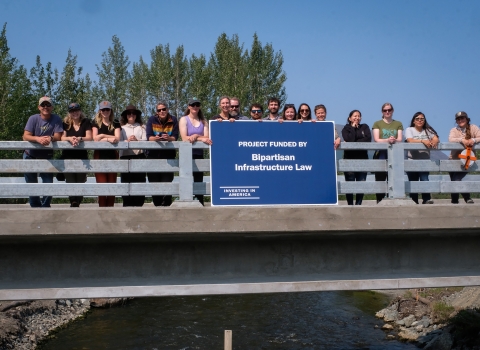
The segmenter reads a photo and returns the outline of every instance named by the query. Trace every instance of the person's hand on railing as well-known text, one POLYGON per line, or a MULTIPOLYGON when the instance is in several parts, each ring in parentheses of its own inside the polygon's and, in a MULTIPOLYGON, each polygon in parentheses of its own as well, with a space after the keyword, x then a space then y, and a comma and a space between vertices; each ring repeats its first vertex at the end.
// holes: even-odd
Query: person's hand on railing
POLYGON ((113 144, 114 144, 118 143, 118 139, 117 141, 116 137, 109 137, 108 139, 107 137, 107 141, 113 144))
POLYGON ((131 135, 131 137, 130 135, 126 141, 129 142, 134 141, 138 141, 138 140, 135 135, 131 135))
POLYGON ((388 143, 393 144, 397 143, 396 142, 396 138, 394 136, 390 136, 388 139, 388 143))
POLYGON ((473 147, 475 143, 473 139, 464 139, 460 142, 465 146, 463 147, 473 147))
POLYGON ((80 139, 75 136, 72 136, 68 141, 75 147, 79 145, 80 141, 80 139))
POLYGON ((340 137, 339 137, 335 139, 334 144, 334 150, 338 150, 337 149, 340 145, 341 141, 340 137))
POLYGON ((44 146, 48 146, 49 145, 51 141, 51 137, 49 136, 38 136, 36 139, 38 143, 44 146))

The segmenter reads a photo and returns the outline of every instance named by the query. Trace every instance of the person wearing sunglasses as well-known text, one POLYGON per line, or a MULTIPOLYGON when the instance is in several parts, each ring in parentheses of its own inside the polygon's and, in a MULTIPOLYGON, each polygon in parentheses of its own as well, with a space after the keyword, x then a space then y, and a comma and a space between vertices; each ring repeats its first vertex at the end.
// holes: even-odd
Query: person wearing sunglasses
MULTIPOLYGON (((430 153, 429 149, 436 149, 439 142, 439 138, 437 133, 428 123, 425 116, 422 112, 416 112, 413 116, 409 127, 405 129, 405 138, 407 143, 422 143, 428 150, 408 150, 408 159, 430 159, 430 153)), ((409 181, 429 181, 429 172, 407 172, 407 174, 409 181)), ((433 204, 430 193, 422 193, 422 204, 433 204)), ((418 199, 418 193, 410 193, 411 199, 417 204, 419 204, 418 199)))
MULTIPOLYGON (((374 123, 372 127, 374 140, 375 142, 393 144, 397 142, 402 142, 403 134, 403 127, 402 123, 393 119, 393 115, 394 109, 392 104, 387 102, 383 104, 381 109, 382 113, 382 119, 374 123)), ((375 172, 375 180, 385 182, 388 178, 388 172, 375 172)), ((387 159, 387 150, 377 150, 374 155, 374 159, 387 159)), ((376 193, 377 204, 385 197, 385 193, 376 193)))
MULTIPOLYGON (((68 107, 68 113, 63 122, 63 127, 64 131, 61 140, 70 142, 73 147, 78 147, 82 141, 93 141, 92 132, 92 128, 90 120, 83 113, 79 104, 77 103, 70 103, 68 107)), ((84 160, 88 159, 88 151, 84 149, 78 150, 72 150, 68 149, 62 151, 62 159, 77 159, 84 160)), ((87 179, 87 173, 65 173, 64 175, 66 183, 85 183, 87 179)), ((83 199, 83 196, 69 196, 70 207, 79 207, 83 199)))
POLYGON ((250 115, 252 120, 262 121, 263 112, 263 108, 261 104, 255 103, 251 105, 249 109, 250 111, 250 115))
MULTIPOLYGON (((63 126, 61 117, 52 113, 53 105, 51 98, 47 96, 44 96, 39 99, 38 108, 40 113, 30 116, 24 129, 23 140, 35 143, 39 143, 43 146, 50 146, 52 141, 60 141, 63 133, 63 126)), ((35 149, 25 150, 23 154, 23 159, 27 160, 34 159, 53 159, 53 150, 51 147, 46 149, 35 149)), ((42 178, 42 183, 53 183, 53 173, 24 173, 26 183, 38 183, 38 175, 42 178)), ((50 207, 52 196, 47 196, 40 197, 38 196, 29 196, 29 203, 31 207, 50 207)))
MULTIPOLYGON (((114 114, 111 103, 108 101, 102 101, 99 105, 99 109, 94 118, 92 125, 92 130, 93 140, 99 142, 108 142, 114 144, 118 143, 120 141, 121 133, 121 125, 119 121, 114 118, 114 114)), ((98 160, 99 159, 105 160, 106 159, 118 159, 118 152, 115 150, 94 150, 94 159, 98 160)), ((117 183, 117 172, 114 173, 95 173, 96 183, 117 183)), ((113 207, 115 202, 115 196, 98 196, 99 207, 113 207)))
MULTIPOLYGON (((457 125, 453 128, 451 130, 449 134, 449 142, 456 143, 461 143, 465 148, 472 147, 480 141, 480 129, 477 125, 470 124, 470 119, 465 111, 461 111, 455 114, 455 120, 457 125)), ((451 181, 461 181, 469 173, 465 172, 451 172, 449 173, 451 181)), ((451 204, 459 204, 459 193, 451 193, 451 204)), ((473 204, 474 202, 471 198, 469 193, 461 193, 462 196, 467 204, 473 204)), ((458 150, 452 150, 449 159, 458 159, 462 151, 458 150)))
POLYGON ((300 105, 298 111, 297 119, 300 121, 308 121, 312 120, 312 117, 311 110, 308 104, 304 103, 303 103, 301 104, 300 105))
MULTIPOLYGON (((369 126, 361 123, 362 116, 360 110, 354 110, 349 113, 347 120, 347 123, 342 130, 342 135, 345 142, 371 142, 371 134, 369 126)), ((368 150, 344 150, 344 159, 368 159, 368 150)), ((367 176, 367 172, 344 172, 345 181, 366 181, 367 176)), ((356 198, 355 205, 361 205, 363 200, 364 194, 362 193, 357 193, 356 198)), ((354 205, 353 199, 355 195, 351 194, 346 194, 346 197, 348 205, 354 205)))
MULTIPOLYGON (((321 104, 314 106, 314 110, 316 119, 312 119, 312 122, 320 121, 324 121, 326 120, 327 112, 326 106, 322 104, 321 104)), ((334 149, 336 150, 339 146, 341 142, 341 139, 334 125, 334 149)))
POLYGON ((229 111, 230 116, 236 120, 248 120, 249 118, 241 114, 241 109, 240 100, 236 97, 231 97, 230 100, 230 113, 229 111))
MULTIPOLYGON (((179 126, 177 118, 169 113, 168 103, 164 101, 159 101, 156 105, 156 115, 151 116, 148 120, 146 126, 146 136, 148 141, 159 142, 170 142, 178 140, 179 132, 179 126)), ((176 159, 176 149, 161 149, 156 149, 148 150, 147 159, 176 159)), ((147 175, 149 183, 160 182, 173 182, 174 176, 174 172, 148 172, 147 175)), ((170 206, 172 203, 172 195, 153 195, 152 200, 155 206, 170 206)))
MULTIPOLYGON (((208 124, 201 110, 201 103, 195 98, 191 98, 188 103, 188 107, 179 122, 179 127, 182 140, 186 142, 194 143, 198 141, 201 141, 208 145, 212 145, 212 141, 209 137, 209 129, 208 124)), ((192 159, 203 159, 203 149, 192 149, 192 159)), ((203 172, 193 172, 194 182, 203 182, 203 172)), ((196 195, 197 198, 202 205, 204 205, 204 195, 196 195)))
MULTIPOLYGON (((133 105, 128 105, 122 113, 121 116, 120 122, 122 126, 121 133, 121 141, 131 142, 142 141, 146 141, 146 130, 142 118, 142 112, 133 105)), ((146 183, 146 172, 128 172, 126 173, 121 173, 121 183, 146 183)), ((146 159, 143 149, 130 149, 120 150, 120 159, 127 160, 146 159)), ((139 195, 141 196, 122 196, 124 207, 140 207, 144 205, 145 200, 145 196, 139 195)))

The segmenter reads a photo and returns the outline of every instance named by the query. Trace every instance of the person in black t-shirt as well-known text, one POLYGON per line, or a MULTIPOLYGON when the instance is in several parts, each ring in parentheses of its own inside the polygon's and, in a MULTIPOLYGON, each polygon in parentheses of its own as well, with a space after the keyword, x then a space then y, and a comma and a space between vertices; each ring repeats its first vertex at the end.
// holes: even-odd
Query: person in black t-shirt
MULTIPOLYGON (((68 108, 68 113, 63 122, 63 134, 61 140, 70 142, 76 148, 82 141, 92 141, 92 129, 90 121, 84 115, 79 104, 77 103, 71 103, 68 108)), ((87 150, 62 150, 62 159, 88 159, 88 154, 87 150)), ((65 173, 65 178, 67 183, 85 183, 87 178, 86 173, 65 173)), ((68 196, 72 207, 79 207, 83 199, 83 196, 68 196)))
MULTIPOLYGON (((94 141, 116 143, 120 142, 121 132, 121 126, 119 121, 114 118, 114 114, 112 108, 111 103, 107 101, 102 101, 99 105, 99 109, 92 124, 92 133, 94 141)), ((116 150, 94 150, 94 159, 118 159, 118 154, 116 150)), ((116 183, 117 177, 117 173, 95 173, 97 183, 116 183)), ((98 200, 100 207, 113 207, 115 202, 115 196, 99 196, 98 200)))

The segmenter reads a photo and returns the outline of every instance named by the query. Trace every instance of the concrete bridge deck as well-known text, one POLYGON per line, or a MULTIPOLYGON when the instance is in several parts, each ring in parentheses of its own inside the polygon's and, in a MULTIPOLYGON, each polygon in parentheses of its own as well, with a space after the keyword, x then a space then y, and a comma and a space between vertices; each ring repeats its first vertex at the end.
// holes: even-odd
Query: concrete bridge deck
POLYGON ((384 205, 346 206, 226 208, 158 208, 147 206, 143 208, 102 208, 87 206, 79 209, 58 207, 31 209, 25 206, 0 206, 0 300, 75 298, 133 296, 253 293, 296 291, 403 288, 480 285, 480 204, 468 205, 444 203, 431 205, 400 205, 407 202, 393 201, 384 205))

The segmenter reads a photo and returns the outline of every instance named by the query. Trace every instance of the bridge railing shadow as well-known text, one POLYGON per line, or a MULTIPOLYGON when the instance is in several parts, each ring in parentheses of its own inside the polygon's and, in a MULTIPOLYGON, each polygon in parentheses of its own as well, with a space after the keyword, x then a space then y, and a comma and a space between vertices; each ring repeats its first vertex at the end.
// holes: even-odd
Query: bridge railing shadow
MULTIPOLYGON (((89 141, 74 147, 68 142, 54 142, 48 147, 55 150, 76 149, 76 150, 175 149, 180 153, 178 159, 106 160, 85 160, 39 159, 26 161, 22 159, 0 159, 0 174, 36 173, 84 173, 107 172, 117 173, 134 172, 174 172, 178 174, 172 183, 117 183, 95 183, 92 177, 85 184, 57 182, 50 184, 27 184, 23 178, 16 175, 0 177, 0 198, 23 198, 33 195, 48 195, 64 197, 70 195, 96 196, 103 195, 173 195, 181 201, 193 201, 193 195, 210 195, 210 178, 206 175, 204 182, 193 183, 192 172, 210 172, 210 159, 192 159, 192 149, 209 149, 204 143, 170 142, 120 142, 116 144, 89 141)), ((369 175, 366 182, 345 182, 343 175, 339 175, 337 183, 339 194, 356 193, 384 193, 390 198, 405 198, 407 193, 447 193, 480 192, 480 175, 467 175, 462 182, 451 182, 448 174, 430 175, 429 182, 409 181, 405 172, 461 172, 474 173, 478 171, 478 164, 473 164, 468 170, 464 170, 460 160, 436 159, 406 160, 405 151, 426 149, 423 144, 399 143, 392 145, 373 143, 348 143, 342 142, 339 150, 387 150, 388 159, 351 160, 337 159, 337 171, 342 172, 388 172, 388 181, 373 181, 373 175, 369 175)), ((5 150, 46 149, 39 144, 22 141, 0 141, 0 151, 5 150)), ((438 150, 463 150, 463 145, 456 143, 440 143, 438 150)))

